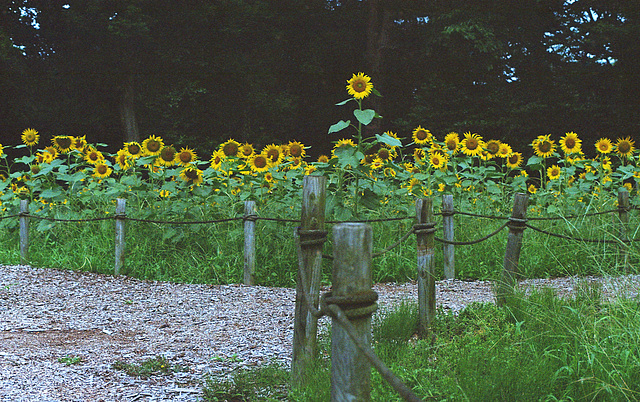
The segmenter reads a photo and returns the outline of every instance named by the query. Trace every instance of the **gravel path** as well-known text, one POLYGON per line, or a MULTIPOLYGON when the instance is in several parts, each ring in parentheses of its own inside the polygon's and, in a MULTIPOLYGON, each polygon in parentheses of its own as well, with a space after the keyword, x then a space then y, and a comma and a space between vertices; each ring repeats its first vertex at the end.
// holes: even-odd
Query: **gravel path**
MULTIPOLYGON (((25 266, 0 266, 0 401, 195 401, 201 398, 202 380, 205 375, 224 375, 235 369, 257 365, 274 360, 290 364, 295 294, 294 289, 236 285, 215 286, 143 281, 129 278, 25 266), (143 378, 133 377, 111 367, 117 361, 135 364, 162 355, 171 364, 189 368, 185 371, 143 378), (64 364, 65 359, 81 358, 78 364, 64 364)), ((491 283, 484 281, 470 282, 448 280, 437 282, 437 304, 445 310, 458 311, 472 301, 489 302, 494 300, 491 283)), ((382 310, 405 299, 417 300, 416 283, 375 285, 382 310)), ((605 295, 622 294, 637 296, 640 276, 628 276, 614 279, 588 278, 582 280, 602 282, 605 295)), ((525 281, 522 286, 552 286, 561 294, 571 293, 578 280, 574 278, 525 281)))

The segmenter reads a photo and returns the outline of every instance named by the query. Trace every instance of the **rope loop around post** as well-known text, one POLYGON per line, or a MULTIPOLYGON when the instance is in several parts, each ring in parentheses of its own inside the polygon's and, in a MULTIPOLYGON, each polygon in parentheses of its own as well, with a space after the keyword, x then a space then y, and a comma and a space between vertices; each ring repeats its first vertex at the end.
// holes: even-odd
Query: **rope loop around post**
POLYGON ((433 233, 436 231, 435 226, 435 222, 430 222, 426 223, 417 223, 413 225, 413 232, 416 234, 428 234, 433 233))
POLYGON ((326 240, 328 232, 325 230, 309 230, 301 229, 299 226, 297 229, 299 237, 299 243, 301 247, 305 247, 317 245, 323 245, 326 240))
POLYGON ((440 214, 440 215, 444 217, 453 216, 457 213, 456 212, 455 210, 451 210, 443 209, 440 214))
POLYGON ((527 226, 527 219, 523 219, 511 217, 508 218, 507 226, 510 230, 519 231, 523 231, 527 226))
POLYGON ((378 307, 377 303, 378 295, 375 291, 370 290, 347 296, 333 296, 331 291, 323 293, 321 296, 320 305, 322 312, 333 317, 333 313, 329 306, 334 305, 338 306, 349 319, 369 317, 376 311, 378 307))
POLYGON ((258 220, 258 216, 255 214, 245 214, 242 219, 244 220, 242 221, 252 221, 254 222, 258 220))

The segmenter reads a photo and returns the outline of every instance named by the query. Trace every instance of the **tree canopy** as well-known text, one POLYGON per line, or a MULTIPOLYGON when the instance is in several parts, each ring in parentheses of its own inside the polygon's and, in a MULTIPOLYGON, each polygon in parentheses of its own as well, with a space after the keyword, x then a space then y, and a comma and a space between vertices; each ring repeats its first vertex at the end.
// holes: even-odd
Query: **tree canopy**
POLYGON ((464 0, 460 1, 304 0, 241 0, 165 2, 146 0, 70 0, 62 3, 45 0, 10 0, 0 11, 0 127, 1 141, 15 143, 21 131, 29 126, 52 135, 86 135, 89 139, 121 146, 122 141, 159 135, 176 144, 198 144, 209 149, 229 138, 260 144, 297 140, 312 146, 311 155, 326 152, 337 139, 327 135, 327 128, 345 113, 333 105, 346 98, 345 83, 356 71, 368 74, 383 97, 371 101, 383 118, 373 130, 391 130, 406 138, 418 124, 440 137, 450 131, 472 132, 524 146, 538 135, 576 131, 586 140, 607 136, 634 136, 640 128, 639 71, 640 4, 635 0, 541 0, 526 2, 464 0))

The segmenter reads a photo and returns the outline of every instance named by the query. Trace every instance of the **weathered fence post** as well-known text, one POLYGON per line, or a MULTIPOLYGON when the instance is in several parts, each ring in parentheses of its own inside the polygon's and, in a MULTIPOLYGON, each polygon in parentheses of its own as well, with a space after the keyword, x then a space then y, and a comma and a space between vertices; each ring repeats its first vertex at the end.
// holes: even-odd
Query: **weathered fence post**
MULTIPOLYGON (((454 213, 454 206, 453 195, 448 194, 443 196, 442 203, 443 229, 443 239, 446 241, 454 241, 454 221, 453 217, 454 213)), ((444 267, 444 275, 446 279, 455 279, 455 253, 453 244, 444 243, 443 247, 444 267)))
POLYGON ((434 230, 435 224, 433 221, 432 198, 422 198, 416 200, 416 211, 417 223, 415 232, 417 243, 417 277, 418 299, 419 314, 418 333, 419 337, 425 337, 432 322, 435 315, 435 263, 434 256, 435 252, 434 243, 434 230))
POLYGON ((629 273, 629 264, 628 251, 629 245, 628 241, 629 239, 628 235, 629 217, 628 212, 630 207, 629 200, 629 192, 623 188, 618 190, 618 206, 619 228, 619 233, 620 239, 625 245, 619 245, 618 250, 618 258, 624 268, 624 273, 629 273))
POLYGON ((507 241, 501 282, 497 285, 497 305, 505 305, 507 297, 513 293, 517 278, 518 272, 518 264, 522 243, 523 232, 526 227, 526 214, 528 203, 528 195, 523 193, 516 193, 514 200, 512 214, 507 225, 509 231, 507 241))
POLYGON ((124 265, 125 239, 125 226, 126 206, 126 199, 118 198, 116 200, 115 225, 115 258, 114 275, 119 275, 124 265))
POLYGON ((28 264, 28 254, 29 244, 28 240, 29 236, 29 220, 28 216, 29 210, 29 200, 20 200, 19 232, 20 238, 19 244, 20 246, 20 264, 28 264))
MULTIPOLYGON (((344 223, 333 226, 334 245, 333 250, 334 258, 332 276, 332 296, 338 298, 348 298, 372 290, 372 274, 371 270, 372 254, 372 229, 370 225, 361 223, 344 223)), ((331 401, 370 401, 370 388, 371 364, 364 354, 360 352, 344 328, 339 323, 337 319, 332 318, 331 353, 332 364, 331 371, 331 401)), ((355 338, 368 347, 371 343, 371 319, 370 314, 349 319, 355 330, 355 338)))
POLYGON ((244 284, 250 286, 255 285, 255 276, 256 256, 255 245, 256 241, 255 236, 255 229, 256 205, 255 201, 245 201, 244 204, 244 284))
POLYGON ((317 318, 309 310, 307 302, 311 303, 314 307, 318 307, 322 268, 322 250, 326 235, 324 228, 325 218, 326 192, 326 177, 311 175, 303 177, 303 192, 301 214, 301 225, 294 234, 298 239, 298 249, 299 271, 297 275, 297 280, 292 361, 292 380, 294 385, 300 385, 304 379, 306 368, 310 360, 316 357, 317 349, 317 318), (309 301, 306 298, 304 292, 308 292, 309 301), (304 276, 299 272, 304 270, 304 276))

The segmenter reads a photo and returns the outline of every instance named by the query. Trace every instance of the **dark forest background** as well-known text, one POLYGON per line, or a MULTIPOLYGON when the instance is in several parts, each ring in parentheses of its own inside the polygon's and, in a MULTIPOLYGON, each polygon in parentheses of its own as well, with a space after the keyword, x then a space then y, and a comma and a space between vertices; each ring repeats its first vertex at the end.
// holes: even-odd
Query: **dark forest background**
POLYGON ((596 138, 636 136, 640 128, 640 2, 636 0, 419 1, 409 0, 219 0, 215 1, 129 0, 1 0, 0 21, 0 139, 3 144, 19 144, 21 130, 33 126, 47 139, 54 135, 86 135, 88 142, 104 142, 119 148, 123 142, 160 134, 167 143, 196 147, 204 156, 228 137, 260 145, 297 140, 311 146, 310 155, 325 154, 339 137, 326 135, 329 125, 349 117, 349 111, 334 104, 346 98, 346 80, 359 71, 366 73, 384 97, 365 100, 384 117, 375 130, 392 130, 405 138, 419 124, 441 138, 449 131, 476 132, 484 137, 508 141, 516 150, 525 151, 532 138, 542 134, 562 135, 570 130, 578 133, 589 153, 596 138))

